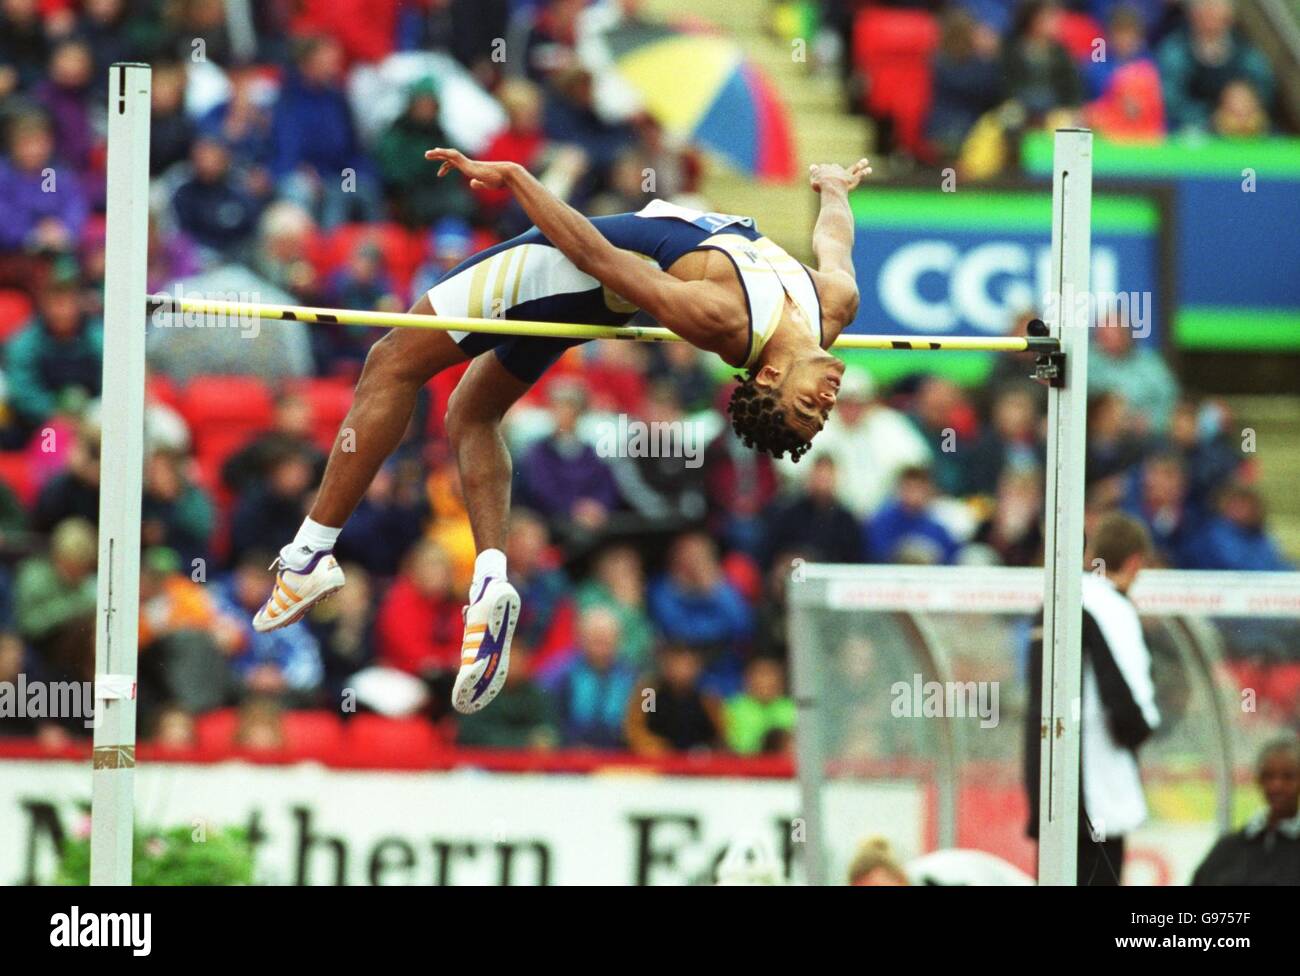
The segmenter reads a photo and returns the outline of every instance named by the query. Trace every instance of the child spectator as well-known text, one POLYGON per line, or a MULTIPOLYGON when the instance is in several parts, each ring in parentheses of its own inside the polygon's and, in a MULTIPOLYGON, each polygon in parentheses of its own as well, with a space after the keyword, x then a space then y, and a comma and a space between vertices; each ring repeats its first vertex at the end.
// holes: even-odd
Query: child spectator
POLYGON ((782 746, 786 736, 793 730, 796 714, 794 702, 785 692, 785 677, 782 663, 770 658, 760 657, 752 660, 746 668, 744 692, 728 700, 725 709, 727 745, 734 752, 743 755, 785 751, 772 745, 782 746))
POLYGON ((669 643, 660 650, 657 674, 648 681, 643 693, 632 696, 627 705, 627 735, 630 748, 637 755, 652 757, 716 749, 722 744, 724 726, 722 704, 718 698, 701 690, 699 683, 702 671, 701 655, 687 644, 669 643))

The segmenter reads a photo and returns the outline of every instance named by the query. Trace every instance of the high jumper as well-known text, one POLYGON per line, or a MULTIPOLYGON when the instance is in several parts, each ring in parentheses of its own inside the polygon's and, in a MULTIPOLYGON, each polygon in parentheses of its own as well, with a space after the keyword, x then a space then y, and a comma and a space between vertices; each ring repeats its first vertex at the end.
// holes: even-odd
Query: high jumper
MULTIPOLYGON (((753 218, 692 210, 656 200, 640 211, 589 219, 554 195, 518 163, 474 161, 455 149, 436 148, 425 157, 439 163, 438 178, 458 170, 476 188, 509 189, 534 224, 529 231, 472 256, 448 272, 412 307, 412 314, 620 326, 642 310, 679 337, 745 373, 729 403, 732 426, 747 445, 775 456, 800 458, 833 409, 845 364, 827 350, 856 316, 859 297, 852 264, 853 222, 847 196, 872 169, 865 158, 847 167, 826 163, 810 167, 810 186, 821 197, 811 245, 817 266, 805 266, 759 232, 753 218)), ((332 553, 340 531, 407 427, 420 388, 439 372, 473 359, 448 401, 446 428, 456 459, 477 553, 464 619, 462 661, 452 694, 454 708, 473 714, 493 700, 505 682, 521 598, 508 580, 504 547, 510 502, 511 461, 499 428, 506 412, 577 339, 392 328, 370 351, 343 428, 352 432, 347 448, 336 439, 315 504, 295 536, 278 554, 273 592, 253 620, 262 632, 298 622, 313 605, 344 586, 344 575, 332 553)))

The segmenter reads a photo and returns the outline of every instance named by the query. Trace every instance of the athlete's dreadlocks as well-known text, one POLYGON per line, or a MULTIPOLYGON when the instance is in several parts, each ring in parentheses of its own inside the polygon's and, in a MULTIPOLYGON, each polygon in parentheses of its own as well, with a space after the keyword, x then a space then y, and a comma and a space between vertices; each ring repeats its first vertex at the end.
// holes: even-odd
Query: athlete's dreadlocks
POLYGON ((751 376, 737 376, 739 383, 732 393, 728 408, 734 430, 746 446, 771 454, 774 458, 781 459, 786 451, 790 452, 791 460, 796 462, 810 449, 810 444, 804 440, 786 424, 784 414, 773 394, 759 389, 751 376))

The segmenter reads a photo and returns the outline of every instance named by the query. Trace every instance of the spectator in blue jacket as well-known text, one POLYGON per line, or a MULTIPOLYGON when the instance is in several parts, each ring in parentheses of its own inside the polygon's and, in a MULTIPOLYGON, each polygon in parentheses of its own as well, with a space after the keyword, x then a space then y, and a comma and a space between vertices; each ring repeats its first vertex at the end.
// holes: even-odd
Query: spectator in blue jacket
POLYGON ((865 543, 870 561, 883 563, 948 564, 953 563, 959 547, 947 529, 932 514, 935 489, 929 470, 921 467, 908 467, 900 475, 894 496, 867 522, 865 543))
POLYGON ((1275 540, 1266 533, 1264 502, 1253 487, 1239 483, 1231 485, 1221 493, 1217 515, 1210 518, 1186 548, 1188 564, 1185 568, 1222 570, 1287 571, 1295 568, 1283 555, 1275 540))
POLYGON ((726 649, 749 637, 753 628, 753 611, 739 591, 726 578, 719 563, 713 540, 703 532, 684 534, 676 540, 670 553, 668 572, 653 582, 648 593, 648 607, 653 621, 668 640, 696 647, 726 649))
POLYGON ((605 608, 596 607, 583 612, 578 629, 578 646, 572 654, 559 662, 555 672, 543 680, 552 693, 563 745, 610 750, 623 749, 626 743, 624 720, 637 681, 633 668, 619 660, 620 624, 613 612, 605 608))
POLYGON ((273 116, 274 150, 272 169, 282 194, 312 211, 323 228, 330 228, 350 219, 373 219, 377 214, 377 191, 358 136, 342 82, 344 68, 342 47, 333 37, 322 36, 305 39, 281 91, 273 116))
POLYGON ((242 622, 245 629, 245 640, 230 662, 238 686, 244 695, 262 695, 281 699, 292 705, 313 704, 323 682, 324 674, 319 644, 309 628, 301 626, 286 627, 263 633, 253 631, 251 619, 264 600, 268 582, 267 567, 273 559, 273 553, 260 549, 250 551, 239 561, 230 577, 217 590, 218 606, 230 617, 242 622))
POLYGON ((252 237, 260 214, 260 204, 238 184, 232 173, 228 149, 216 136, 206 135, 195 139, 191 149, 192 176, 177 188, 172 201, 180 228, 199 244, 216 251, 227 259, 236 259, 252 237))

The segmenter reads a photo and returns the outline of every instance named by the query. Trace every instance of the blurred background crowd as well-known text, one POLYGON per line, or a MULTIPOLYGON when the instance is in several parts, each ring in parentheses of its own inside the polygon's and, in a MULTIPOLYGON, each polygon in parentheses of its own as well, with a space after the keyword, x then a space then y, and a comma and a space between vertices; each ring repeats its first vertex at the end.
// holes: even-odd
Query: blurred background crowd
MULTIPOLYGON (((266 594, 275 550, 301 523, 375 330, 271 325, 254 338, 151 328, 141 592, 141 738, 182 749, 209 742, 291 751, 307 722, 370 711, 404 724, 384 744, 395 753, 438 745, 628 751, 649 757, 709 750, 746 755, 786 752, 795 709, 787 693, 783 590, 792 560, 1034 566, 1041 561, 1045 394, 1024 357, 1005 357, 979 389, 919 373, 884 386, 859 367, 846 374, 838 408, 810 454, 795 466, 743 450, 723 421, 730 376, 690 347, 597 343, 572 351, 508 419, 516 502, 506 555, 524 604, 509 685, 495 705, 469 720, 446 714, 474 545, 440 424, 455 375, 431 383, 412 427, 339 540, 349 586, 298 627, 255 635, 249 621, 266 594), (700 448, 698 459, 610 456, 598 447, 619 418, 679 425, 700 448)), ((650 113, 626 109, 584 37, 592 22, 636 19, 635 4, 490 0, 272 0, 243 6, 248 19, 233 21, 223 0, 0 0, 1 219, 0 224, 0 680, 91 678, 99 473, 96 399, 101 387, 105 83, 110 62, 147 59, 153 66, 149 288, 209 287, 309 305, 403 310, 448 267, 527 225, 509 196, 434 178, 425 148, 473 143, 485 158, 517 160, 589 215, 637 209, 656 196, 707 208, 699 150, 673 141, 650 113)), ((773 7, 773 31, 814 21, 812 70, 840 71, 847 103, 877 120, 878 152, 923 166, 955 162, 978 176, 1014 167, 1014 135, 1068 118, 1136 139, 1192 128, 1233 137, 1274 127, 1270 62, 1234 29, 1232 5, 1223 2, 827 3, 773 7), (907 102, 908 71, 861 78, 877 35, 861 30, 858 6, 909 11, 934 97, 919 115, 907 102), (1097 37, 1110 46, 1106 61, 1089 57, 1097 37)), ((1125 321, 1098 322, 1090 371, 1087 481, 1091 514, 1122 507, 1150 526, 1165 566, 1274 571, 1292 566, 1271 535, 1240 431, 1224 404, 1185 391, 1158 349, 1136 342, 1125 321)), ((85 730, 41 720, 5 720, 0 729, 61 744, 85 730)), ((1023 332, 1034 308, 1007 327, 1023 332)))

